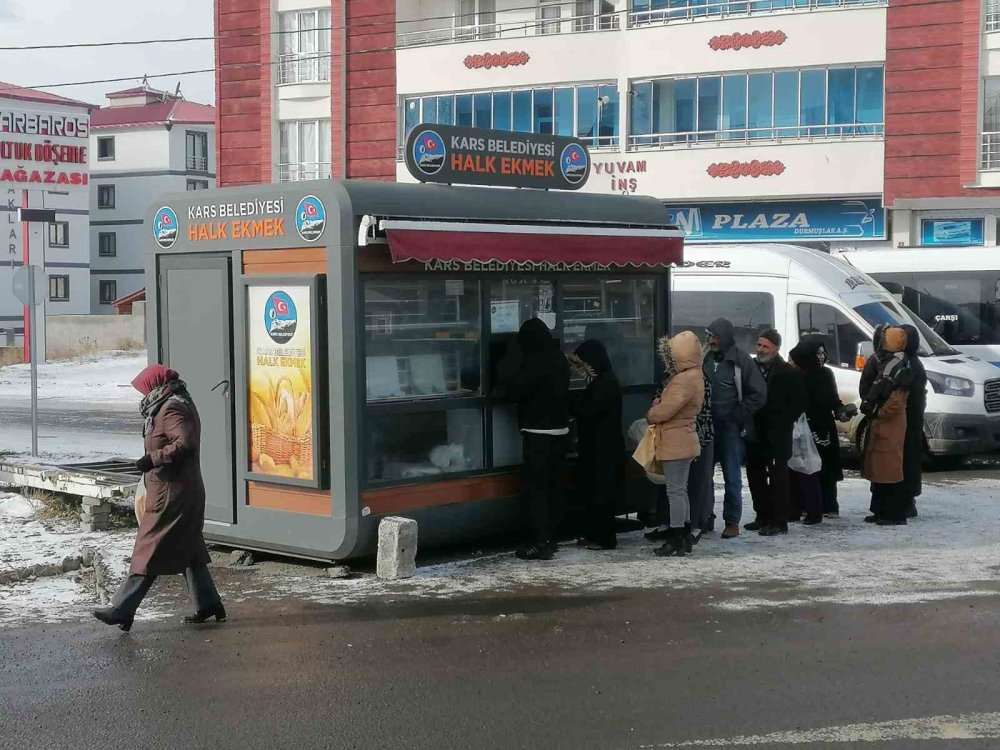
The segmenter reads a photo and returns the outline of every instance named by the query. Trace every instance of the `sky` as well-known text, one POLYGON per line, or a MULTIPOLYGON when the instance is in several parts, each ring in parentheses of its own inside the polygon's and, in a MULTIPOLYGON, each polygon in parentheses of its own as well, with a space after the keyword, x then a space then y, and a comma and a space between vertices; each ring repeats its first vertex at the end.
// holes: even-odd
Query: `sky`
MULTIPOLYGON (((213 42, 206 41, 127 47, 26 51, 0 50, 0 81, 36 88, 94 104, 104 104, 105 93, 137 86, 144 74, 150 75, 149 85, 173 92, 179 82, 187 100, 215 104, 214 73, 156 78, 152 75, 215 67, 213 42), (126 77, 130 81, 50 88, 45 85, 126 77)), ((211 37, 213 33, 213 0, 4 0, 0 0, 0 47, 203 36, 211 37)))

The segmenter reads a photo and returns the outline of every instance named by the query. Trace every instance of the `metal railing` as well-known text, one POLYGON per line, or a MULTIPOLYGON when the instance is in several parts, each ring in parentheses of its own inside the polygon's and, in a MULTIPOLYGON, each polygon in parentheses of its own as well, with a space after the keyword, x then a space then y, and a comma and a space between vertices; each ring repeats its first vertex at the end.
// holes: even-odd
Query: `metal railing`
POLYGON ((296 163, 287 163, 279 164, 279 182, 311 181, 310 180, 330 179, 331 175, 331 163, 311 162, 300 162, 296 163))
POLYGON ((188 155, 186 157, 186 169, 190 171, 203 172, 208 172, 208 161, 207 157, 188 155))
POLYGON ((667 8, 633 11, 629 13, 629 27, 637 27, 681 21, 754 15, 796 10, 807 11, 822 9, 887 6, 889 0, 689 0, 686 4, 667 8))
POLYGON ((985 171, 1000 171, 1000 132, 982 132, 982 139, 981 162, 981 169, 985 171))
POLYGON ((278 85, 317 82, 327 82, 331 80, 330 52, 318 52, 305 54, 289 54, 280 56, 278 63, 278 85))
MULTIPOLYGON (((823 140, 845 140, 859 138, 881 138, 884 132, 883 123, 866 123, 862 124, 810 126, 806 125, 745 129, 731 129, 695 132, 679 132, 633 135, 628 136, 628 150, 657 149, 669 149, 681 147, 713 147, 770 142, 823 140)), ((1000 168, 1000 140, 998 140, 998 168, 1000 168)))
MULTIPOLYGON (((513 10, 495 12, 493 22, 470 25, 458 24, 460 17, 438 21, 434 28, 403 31, 397 32, 397 44, 401 47, 408 47, 481 40, 520 38, 534 36, 614 30, 620 29, 620 19, 626 11, 614 11, 596 14, 563 16, 558 18, 541 18, 536 8, 520 8, 513 10)), ((403 27, 407 26, 407 21, 399 21, 398 26, 403 27)))

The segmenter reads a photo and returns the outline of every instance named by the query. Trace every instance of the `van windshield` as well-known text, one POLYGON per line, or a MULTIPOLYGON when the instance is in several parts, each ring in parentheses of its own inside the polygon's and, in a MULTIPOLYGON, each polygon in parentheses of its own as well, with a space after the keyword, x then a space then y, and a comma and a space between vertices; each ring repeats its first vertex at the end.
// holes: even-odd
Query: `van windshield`
POLYGON ((883 324, 898 326, 908 324, 912 325, 918 330, 921 340, 918 355, 923 357, 938 356, 952 356, 960 353, 950 346, 918 317, 903 305, 895 302, 881 301, 866 303, 853 308, 867 322, 874 327, 883 324))

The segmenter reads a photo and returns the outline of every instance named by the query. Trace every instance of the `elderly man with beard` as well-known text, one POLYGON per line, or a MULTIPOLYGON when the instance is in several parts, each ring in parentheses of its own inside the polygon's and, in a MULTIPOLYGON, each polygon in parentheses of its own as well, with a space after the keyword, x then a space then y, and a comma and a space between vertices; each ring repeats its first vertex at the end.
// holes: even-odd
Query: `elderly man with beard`
POLYGON ((756 516, 755 521, 745 525, 746 530, 757 530, 763 537, 787 533, 790 510, 788 461, 792 454, 792 440, 794 424, 805 411, 806 401, 802 378, 780 355, 781 335, 774 329, 762 332, 758 340, 756 364, 767 385, 767 398, 763 407, 754 414, 754 427, 747 444, 747 476, 756 516))

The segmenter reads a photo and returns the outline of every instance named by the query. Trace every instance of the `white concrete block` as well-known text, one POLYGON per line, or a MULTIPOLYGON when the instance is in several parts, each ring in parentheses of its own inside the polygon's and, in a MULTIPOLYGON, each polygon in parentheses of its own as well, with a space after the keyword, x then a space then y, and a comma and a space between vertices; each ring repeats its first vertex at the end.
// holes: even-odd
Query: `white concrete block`
POLYGON ((417 524, 415 520, 398 517, 387 517, 380 522, 378 531, 377 576, 388 581, 412 577, 416 573, 417 531, 417 524))

